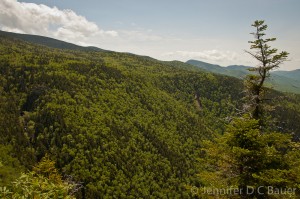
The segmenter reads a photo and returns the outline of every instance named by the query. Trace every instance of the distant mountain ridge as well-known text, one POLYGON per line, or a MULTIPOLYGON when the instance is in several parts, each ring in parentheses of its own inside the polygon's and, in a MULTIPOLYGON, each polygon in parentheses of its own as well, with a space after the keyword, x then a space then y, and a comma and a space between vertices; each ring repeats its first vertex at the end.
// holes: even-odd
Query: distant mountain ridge
POLYGON ((289 71, 274 71, 273 74, 275 74, 289 78, 293 79, 298 80, 300 79, 300 69, 295 69, 297 70, 289 71))
MULTIPOLYGON (((45 46, 52 48, 71 50, 89 51, 104 52, 113 52, 96 47, 92 46, 85 47, 59 40, 48 37, 36 35, 23 34, 3 31, 0 30, 0 36, 16 38, 28 42, 45 46)), ((207 63, 202 61, 194 60, 188 60, 186 63, 177 61, 166 62, 160 61, 163 63, 174 66, 174 65, 183 67, 187 69, 191 66, 191 69, 202 69, 202 70, 218 74, 235 77, 241 79, 246 75, 250 73, 247 69, 251 66, 236 65, 232 65, 225 67, 219 65, 207 63)), ((269 81, 269 84, 273 89, 285 92, 290 92, 300 94, 300 69, 292 71, 274 71, 269 81)), ((140 56, 149 59, 154 59, 149 57, 145 56, 140 56)))
MULTIPOLYGON (((278 90, 284 92, 290 92, 300 94, 300 69, 296 69, 298 70, 288 71, 275 71, 271 72, 271 76, 269 80, 268 81, 269 86, 276 90, 278 90)), ((213 73, 225 75, 234 77, 238 78, 242 78, 246 75, 251 73, 248 69, 252 67, 248 66, 240 65, 231 65, 226 67, 218 66, 220 65, 210 64, 202 61, 194 60, 188 60, 186 63, 197 67, 213 73)))
POLYGON ((250 73, 249 72, 247 69, 251 67, 250 66, 234 65, 223 67, 219 65, 206 63, 206 62, 195 60, 189 60, 185 63, 196 66, 207 71, 215 73, 220 74, 241 78, 246 75, 250 73))
POLYGON ((72 50, 94 51, 107 51, 100 48, 92 46, 85 47, 74 44, 67 42, 55 39, 48 37, 36 35, 23 34, 10 32, 2 31, 0 29, 0 35, 3 36, 11 37, 23 40, 32 43, 47 46, 53 48, 63 49, 72 50))

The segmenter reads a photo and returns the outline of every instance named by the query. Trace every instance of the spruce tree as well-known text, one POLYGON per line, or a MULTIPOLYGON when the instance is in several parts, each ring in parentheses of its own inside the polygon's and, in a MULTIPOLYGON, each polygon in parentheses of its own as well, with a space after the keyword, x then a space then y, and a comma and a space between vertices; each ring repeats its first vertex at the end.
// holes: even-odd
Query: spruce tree
POLYGON ((247 112, 241 117, 234 118, 227 127, 223 135, 217 136, 213 141, 205 141, 202 148, 203 156, 200 160, 202 165, 202 170, 199 175, 202 181, 202 187, 199 193, 200 198, 281 198, 285 197, 296 198, 296 190, 300 188, 299 184, 300 180, 300 161, 299 144, 292 141, 292 136, 290 135, 271 131, 267 128, 262 128, 262 124, 267 125, 264 115, 268 110, 266 109, 265 96, 266 90, 265 85, 265 81, 270 75, 270 71, 278 67, 282 62, 287 60, 288 53, 284 51, 277 54, 277 49, 271 48, 268 43, 275 40, 275 38, 268 39, 264 39, 265 34, 264 32, 267 28, 263 21, 255 21, 252 26, 256 28, 254 34, 256 40, 251 42, 251 49, 255 49, 257 52, 247 52, 260 62, 258 66, 250 70, 257 73, 250 75, 245 78, 246 97, 249 101, 245 103, 248 107, 247 112), (286 190, 292 189, 287 196, 273 190, 286 190), (212 195, 208 193, 209 188, 215 190, 212 195), (231 190, 238 189, 237 193, 231 190))
POLYGON ((265 32, 268 26, 264 22, 263 20, 256 20, 252 25, 255 29, 255 31, 251 33, 255 39, 254 41, 248 41, 251 45, 250 49, 254 51, 245 51, 248 53, 255 59, 258 61, 257 67, 252 68, 249 70, 255 72, 255 74, 248 75, 245 80, 245 86, 247 93, 246 97, 249 100, 246 106, 254 119, 262 120, 263 113, 264 108, 263 103, 266 99, 264 98, 266 93, 265 82, 270 76, 270 71, 276 69, 285 61, 286 61, 289 53, 285 51, 278 53, 278 49, 270 47, 269 43, 276 40, 276 38, 265 38, 265 32))

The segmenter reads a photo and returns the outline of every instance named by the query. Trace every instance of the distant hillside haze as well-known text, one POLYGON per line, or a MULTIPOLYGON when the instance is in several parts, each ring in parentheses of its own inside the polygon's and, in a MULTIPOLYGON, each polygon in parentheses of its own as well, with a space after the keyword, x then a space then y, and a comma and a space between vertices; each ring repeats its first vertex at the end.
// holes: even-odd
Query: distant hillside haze
POLYGON ((72 50, 94 51, 106 51, 100 48, 91 46, 85 47, 77 45, 67 42, 51 38, 43 36, 36 35, 22 34, 10 32, 2 31, 0 29, 0 36, 4 36, 11 37, 23 40, 32 43, 47 46, 53 48, 63 49, 72 50))
POLYGON ((288 71, 276 71, 272 73, 275 74, 289 78, 293 79, 298 80, 300 79, 300 69, 296 69, 298 70, 288 71))
MULTIPOLYGON (((169 62, 161 61, 161 63, 172 65, 180 66, 186 69, 192 69, 190 70, 200 69, 217 74, 235 77, 241 79, 246 75, 251 73, 249 71, 250 66, 236 65, 232 65, 225 67, 219 66, 221 65, 212 64, 197 60, 189 60, 185 63, 178 61, 173 61, 169 62)), ((14 33, 10 32, 0 31, 0 36, 16 38, 28 42, 45 46, 52 48, 71 50, 89 51, 102 52, 111 52, 97 47, 91 46, 85 47, 66 42, 51 38, 37 35, 33 35, 14 33)), ((271 73, 271 77, 268 81, 268 85, 272 88, 276 90, 284 92, 288 92, 300 94, 300 69, 292 71, 275 71, 271 73)), ((141 56, 147 59, 154 60, 156 59, 145 56, 141 56)), ((127 54, 135 55, 131 53, 127 54)))
POLYGON ((186 63, 190 64, 214 73, 220 74, 241 78, 246 75, 250 72, 246 69, 251 68, 246 66, 232 65, 227 67, 223 67, 219 65, 211 64, 202 61, 194 60, 190 60, 186 62, 186 63))
MULTIPOLYGON (((276 90, 284 92, 288 92, 300 94, 300 69, 296 69, 298 70, 288 71, 275 71, 271 72, 271 75, 267 83, 269 87, 270 87, 276 90)), ((186 63, 200 68, 213 73, 225 75, 234 77, 238 78, 242 78, 246 75, 252 73, 247 69, 251 68, 250 66, 236 65, 232 65, 225 67, 196 60, 188 60, 186 63)))

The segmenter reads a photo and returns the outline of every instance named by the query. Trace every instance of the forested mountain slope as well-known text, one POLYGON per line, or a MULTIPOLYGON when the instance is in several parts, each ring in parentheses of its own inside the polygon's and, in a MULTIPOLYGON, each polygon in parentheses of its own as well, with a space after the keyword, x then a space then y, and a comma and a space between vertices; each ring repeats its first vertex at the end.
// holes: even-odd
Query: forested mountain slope
MULTIPOLYGON (((6 184, 22 171, 29 169, 47 153, 56 162, 56 166, 63 175, 69 175, 85 187, 76 194, 77 198, 191 198, 191 192, 185 188, 187 184, 197 184, 199 148, 203 139, 208 139, 222 132, 227 122, 239 111, 243 94, 243 82, 238 79, 226 76, 215 75, 191 68, 180 62, 163 62, 150 58, 131 54, 102 51, 86 51, 51 48, 26 42, 9 36, 0 36, 0 126, 1 168, 0 166, 1 185, 6 184)), ((289 133, 295 133, 295 140, 299 134, 300 98, 296 95, 284 95, 278 92, 272 91, 271 95, 284 104, 277 107, 273 117, 277 119, 276 128, 289 133)))

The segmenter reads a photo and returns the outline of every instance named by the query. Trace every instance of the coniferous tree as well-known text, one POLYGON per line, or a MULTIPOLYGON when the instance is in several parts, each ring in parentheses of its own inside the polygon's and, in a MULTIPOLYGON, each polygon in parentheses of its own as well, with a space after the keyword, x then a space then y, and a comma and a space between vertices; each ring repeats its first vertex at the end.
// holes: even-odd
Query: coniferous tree
POLYGON ((250 71, 254 71, 256 73, 247 76, 245 80, 245 85, 247 93, 248 102, 246 105, 251 114, 254 119, 261 119, 263 112, 264 108, 262 104, 266 99, 264 98, 266 90, 265 87, 265 82, 270 75, 270 71, 276 69, 285 61, 286 61, 289 53, 285 51, 278 53, 278 49, 270 47, 269 42, 276 41, 276 38, 264 38, 266 29, 267 31, 267 27, 263 20, 257 20, 251 25, 255 28, 255 32, 251 33, 255 39, 254 41, 248 41, 251 45, 250 49, 254 50, 253 52, 249 51, 245 51, 248 53, 255 59, 258 61, 257 67, 251 68, 250 71))
POLYGON ((204 187, 208 186, 213 190, 217 190, 211 194, 200 194, 202 198, 213 198, 217 195, 222 198, 269 198, 284 197, 281 192, 274 192, 274 190, 280 190, 291 189, 292 191, 285 197, 296 198, 294 190, 299 189, 299 183, 300 175, 296 173, 300 169, 299 152, 299 145, 293 141, 290 135, 271 131, 267 128, 262 128, 262 124, 267 125, 266 118, 262 115, 268 111, 264 102, 266 90, 264 86, 266 78, 268 78, 272 69, 278 68, 281 63, 286 60, 288 53, 284 51, 278 54, 276 49, 272 49, 267 43, 276 39, 264 39, 264 32, 267 28, 263 21, 255 21, 253 25, 256 29, 255 36, 256 40, 251 43, 251 49, 258 49, 255 53, 249 52, 253 57, 259 61, 258 67, 251 69, 258 74, 246 76, 245 85, 247 92, 246 97, 249 101, 247 102, 248 108, 246 113, 241 117, 234 118, 227 127, 224 135, 217 136, 213 141, 205 141, 202 149, 204 156, 200 159, 203 166, 200 176, 204 187), (237 193, 230 192, 232 187, 238 189, 237 193), (222 190, 229 191, 229 193, 219 195, 222 190))

